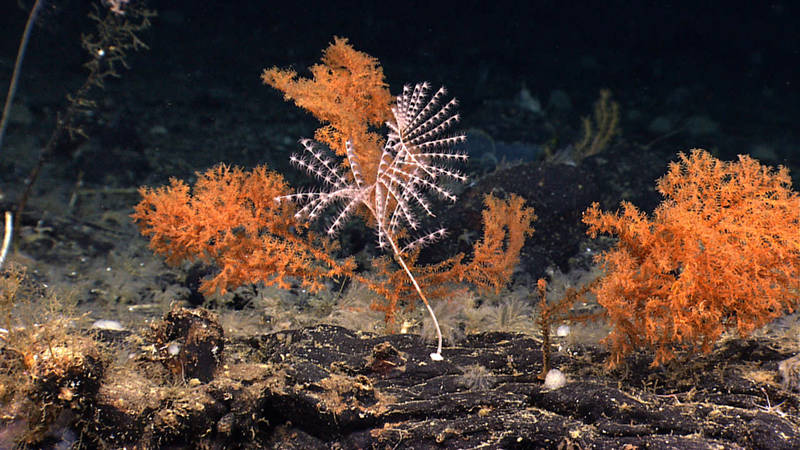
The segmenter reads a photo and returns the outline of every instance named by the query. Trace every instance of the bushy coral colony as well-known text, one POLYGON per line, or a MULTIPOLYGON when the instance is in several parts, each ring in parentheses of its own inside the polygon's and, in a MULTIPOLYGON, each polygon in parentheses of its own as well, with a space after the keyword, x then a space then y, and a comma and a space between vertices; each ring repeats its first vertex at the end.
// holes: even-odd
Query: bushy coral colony
POLYGON ((722 162, 703 150, 695 149, 688 154, 680 153, 678 161, 670 164, 668 172, 657 183, 657 190, 665 198, 650 218, 630 203, 623 203, 622 213, 605 213, 595 204, 584 213, 590 234, 609 233, 618 237, 617 246, 599 257, 606 271, 595 291, 599 302, 605 309, 613 329, 607 340, 612 351, 611 364, 616 365, 632 350, 646 346, 656 350, 655 365, 673 359, 675 350, 699 348, 707 352, 725 329, 735 329, 743 336, 797 307, 800 294, 800 196, 792 190, 787 168, 773 170, 745 155, 735 162, 722 162))
POLYGON ((407 87, 394 101, 386 88, 381 67, 375 58, 353 49, 345 39, 337 38, 323 54, 322 63, 310 68, 313 79, 298 79, 296 72, 274 68, 264 71, 261 78, 325 124, 315 134, 315 140, 301 140, 304 153, 290 157, 293 163, 321 181, 324 189, 312 192, 292 193, 280 176, 261 167, 249 173, 219 165, 201 176, 192 193, 182 181, 174 180, 168 188, 142 189, 143 198, 134 215, 144 234, 151 237, 151 247, 173 264, 192 257, 220 265, 220 273, 202 285, 206 293, 257 281, 285 286, 289 277, 300 280, 308 288, 320 290, 322 279, 344 275, 363 283, 384 297, 387 303, 372 305, 392 320, 401 301, 410 302, 409 290, 418 296, 427 309, 436 328, 439 345, 430 358, 441 361, 442 333, 428 298, 445 298, 455 283, 468 282, 482 288, 500 289, 509 282, 526 236, 532 233, 533 210, 514 194, 504 201, 487 196, 483 238, 476 245, 468 263, 461 253, 435 265, 421 266, 416 263, 420 249, 444 236, 442 227, 418 236, 411 235, 422 227, 421 216, 435 216, 433 203, 427 198, 427 192, 449 201, 457 199, 444 182, 466 178, 450 165, 467 157, 452 147, 465 139, 462 134, 447 134, 458 118, 455 99, 444 101, 445 90, 441 87, 431 96, 427 82, 407 87), (335 244, 330 240, 350 216, 361 215, 376 231, 378 247, 388 250, 405 277, 399 278, 394 267, 376 261, 383 279, 366 278, 357 272, 352 258, 339 261, 332 256, 335 244), (330 217, 324 236, 316 235, 303 220, 330 217), (385 122, 390 130, 385 140, 376 130, 385 122))
MULTIPOLYGON (((508 284, 527 236, 533 232, 534 211, 516 194, 503 199, 486 196, 482 235, 469 256, 460 253, 434 265, 417 264, 420 248, 444 236, 441 228, 415 236, 423 227, 423 218, 437 215, 430 194, 445 200, 456 201, 446 181, 466 179, 452 165, 467 158, 456 148, 465 136, 449 132, 458 119, 455 100, 446 100, 443 88, 430 95, 427 83, 408 86, 394 99, 389 92, 378 60, 351 47, 346 39, 338 38, 323 52, 322 62, 310 67, 311 78, 301 78, 293 71, 275 68, 264 70, 261 79, 322 122, 313 139, 301 140, 302 152, 290 161, 322 182, 320 190, 294 193, 280 175, 261 166, 250 171, 220 165, 200 175, 193 189, 178 179, 165 188, 141 188, 142 199, 133 216, 155 251, 174 264, 186 259, 199 259, 217 266, 219 271, 201 286, 206 294, 257 281, 285 287, 294 279, 313 291, 321 289, 326 278, 345 276, 367 286, 383 299, 371 305, 391 323, 401 306, 412 307, 415 298, 421 299, 437 329, 438 345, 431 358, 441 360, 442 335, 430 302, 449 297, 462 282, 497 291, 508 284), (334 257, 336 232, 352 216, 360 216, 375 230, 377 243, 392 259, 376 256, 372 265, 381 276, 366 276, 357 270, 353 257, 334 257), (311 221, 328 220, 323 233, 314 233, 311 221), (390 132, 385 139, 379 129, 386 124, 390 132)), ((654 365, 671 360, 676 351, 709 350, 725 330, 734 329, 744 335, 797 307, 800 288, 800 203, 785 168, 773 170, 744 155, 736 162, 722 162, 703 150, 694 150, 673 162, 656 187, 665 198, 650 218, 627 202, 619 213, 602 212, 595 203, 582 216, 592 237, 604 232, 618 237, 616 245, 597 257, 605 272, 598 281, 580 292, 593 291, 612 329, 606 341, 611 351, 610 365, 618 365, 629 352, 643 348, 655 349, 654 365)))

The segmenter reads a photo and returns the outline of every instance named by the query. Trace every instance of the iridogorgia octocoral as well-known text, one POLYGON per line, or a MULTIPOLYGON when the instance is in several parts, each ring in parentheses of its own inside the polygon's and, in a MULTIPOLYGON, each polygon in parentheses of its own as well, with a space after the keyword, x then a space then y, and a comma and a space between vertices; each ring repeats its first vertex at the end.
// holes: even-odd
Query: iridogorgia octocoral
POLYGON ((445 230, 441 228, 402 242, 401 237, 420 228, 419 214, 434 217, 433 206, 425 194, 432 192, 445 199, 455 202, 455 195, 444 186, 443 180, 466 180, 463 175, 449 167, 446 163, 466 159, 467 155, 453 150, 454 145, 465 140, 464 134, 448 136, 444 135, 460 117, 454 111, 457 103, 454 98, 442 104, 446 91, 441 87, 433 96, 428 96, 429 84, 421 83, 412 87, 406 86, 392 108, 394 120, 387 122, 390 131, 375 174, 362 173, 358 152, 350 140, 346 144, 347 165, 340 164, 323 145, 309 139, 301 140, 304 154, 291 156, 291 162, 324 182, 324 190, 279 196, 277 201, 292 200, 304 205, 295 216, 312 220, 321 217, 330 205, 337 204, 341 205, 326 229, 328 235, 335 235, 347 219, 360 210, 365 211, 374 222, 379 248, 389 248, 397 263, 403 268, 431 316, 437 331, 438 342, 437 351, 431 354, 432 359, 441 360, 442 334, 435 314, 403 256, 408 251, 432 243, 444 236, 445 230))

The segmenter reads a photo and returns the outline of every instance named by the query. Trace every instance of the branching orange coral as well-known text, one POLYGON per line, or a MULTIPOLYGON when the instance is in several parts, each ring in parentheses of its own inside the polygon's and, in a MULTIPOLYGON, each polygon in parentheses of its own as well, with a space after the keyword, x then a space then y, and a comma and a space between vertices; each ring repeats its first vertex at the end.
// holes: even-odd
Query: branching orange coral
MULTIPOLYGON (((445 89, 441 88, 430 96, 428 82, 406 87, 392 104, 377 60, 353 49, 345 39, 337 38, 324 53, 322 64, 311 67, 313 79, 297 79, 296 73, 275 68, 263 72, 262 80, 283 91, 287 99, 291 99, 328 125, 317 131, 317 139, 343 158, 340 162, 327 156, 325 147, 311 140, 301 140, 304 154, 291 156, 293 163, 322 181, 325 187, 319 192, 294 194, 278 197, 278 201, 292 201, 305 205, 296 213, 298 218, 318 219, 333 204, 341 205, 327 228, 328 235, 334 235, 351 215, 360 212, 377 231, 378 245, 391 253, 429 313, 438 334, 438 350, 430 355, 433 360, 441 360, 442 336, 436 316, 427 298, 425 286, 418 281, 419 269, 414 267, 419 248, 438 240, 444 235, 444 228, 408 240, 409 234, 420 229, 419 215, 434 216, 428 192, 454 202, 456 197, 442 182, 448 179, 465 181, 465 177, 448 164, 467 159, 466 154, 453 150, 453 146, 466 140, 463 134, 448 135, 450 129, 459 119, 455 98, 444 102, 445 89), (385 142, 368 129, 379 125, 385 117, 389 133, 385 142)), ((389 299, 385 314, 391 319, 402 289, 389 290, 377 284, 372 284, 389 299)), ((499 258, 503 255, 501 242, 487 242, 483 254, 499 258)), ((491 271, 487 265, 481 273, 474 271, 474 277, 480 281, 504 275, 504 271, 491 271)), ((453 263, 448 271, 452 276, 465 277, 465 273, 455 270, 461 265, 453 263)), ((396 286, 399 280, 396 274, 387 274, 389 282, 396 286)), ((434 270, 422 270, 426 276, 443 274, 434 270)), ((508 262, 497 259, 494 263, 502 267, 508 262)))
POLYGON ((347 39, 336 37, 333 42, 323 53, 322 62, 309 68, 313 78, 299 78, 295 71, 275 67, 264 70, 261 76, 263 82, 283 92, 286 100, 292 100, 297 106, 307 110, 325 125, 315 132, 315 140, 326 144, 339 156, 346 157, 346 141, 351 141, 353 147, 358 149, 358 162, 364 174, 376 174, 384 142, 382 136, 374 130, 384 125, 391 117, 392 97, 385 81, 383 71, 377 59, 350 46, 347 39))
POLYGON ((170 185, 154 189, 144 187, 139 190, 143 198, 135 208, 133 219, 138 222, 143 235, 151 237, 150 247, 173 265, 185 260, 197 259, 217 266, 220 270, 215 276, 202 282, 201 290, 206 294, 257 281, 286 288, 291 286, 289 278, 297 279, 307 288, 313 291, 321 289, 323 279, 352 274, 356 264, 350 259, 340 262, 331 256, 335 248, 333 243, 317 236, 293 220, 294 208, 290 203, 277 204, 274 200, 276 196, 289 194, 290 190, 280 175, 269 171, 262 166, 248 172, 221 164, 198 175, 198 180, 192 191, 182 180, 172 179, 170 185))
POLYGON ((605 213, 595 204, 584 213, 583 221, 589 226, 588 234, 609 233, 619 237, 617 247, 599 256, 607 273, 594 291, 600 304, 606 308, 613 328, 606 340, 612 352, 610 365, 617 365, 628 352, 643 347, 656 349, 655 365, 671 360, 677 350, 700 350, 708 352, 724 330, 735 329, 743 336, 797 307, 800 296, 800 196, 791 190, 791 180, 785 167, 774 170, 747 156, 740 156, 737 162, 722 162, 705 151, 696 149, 688 155, 681 153, 678 162, 671 163, 667 174, 657 181, 657 189, 665 198, 650 218, 629 203, 622 203, 622 213, 605 213))
MULTIPOLYGON (((199 260, 216 266, 221 270, 201 284, 201 291, 207 295, 217 291, 223 293, 244 284, 259 281, 285 288, 289 287, 292 278, 300 281, 312 291, 322 287, 321 280, 339 276, 350 276, 384 297, 384 302, 374 304, 372 308, 385 313, 387 322, 391 322, 401 303, 411 307, 416 294, 405 273, 385 258, 376 258, 374 264, 381 278, 372 278, 356 273, 352 258, 341 262, 331 256, 337 249, 335 243, 309 232, 293 218, 295 209, 291 202, 275 203, 273 197, 291 193, 282 177, 262 166, 249 172, 220 164, 199 175, 193 189, 181 180, 172 179, 170 185, 156 188, 140 187, 142 199, 132 216, 143 234, 151 239, 150 247, 173 266, 187 260, 199 260)), ((465 262, 465 254, 458 254, 440 263, 422 266, 416 264, 418 252, 409 255, 407 260, 427 296, 432 299, 444 299, 455 291, 454 283, 468 282, 480 288, 498 291, 508 283, 526 236, 532 234, 533 208, 525 207, 523 198, 513 195, 506 201, 487 195, 483 215, 483 237, 476 243, 471 260, 465 262)))
MULTIPOLYGON (((438 330, 438 323, 428 300, 452 292, 454 283, 469 282, 481 287, 498 289, 508 283, 526 236, 532 232, 533 210, 525 207, 522 199, 512 195, 506 202, 487 196, 484 217, 485 232, 470 262, 462 264, 463 254, 430 266, 416 266, 419 248, 444 236, 443 228, 415 237, 421 226, 418 216, 433 216, 434 203, 426 197, 430 193, 451 201, 456 200, 444 180, 466 180, 451 164, 466 159, 465 154, 452 150, 465 136, 446 134, 458 118, 455 100, 443 101, 446 91, 442 88, 430 95, 427 82, 405 87, 403 93, 393 100, 385 84, 382 70, 377 60, 352 48, 345 39, 337 38, 324 53, 322 63, 311 67, 312 79, 298 78, 295 72, 275 68, 263 71, 262 80, 278 89, 325 124, 315 135, 317 141, 301 140, 304 152, 291 158, 294 164, 319 179, 324 187, 315 192, 291 193, 281 177, 261 167, 249 172, 221 165, 201 175, 192 192, 182 181, 172 180, 171 186, 155 189, 141 188, 143 199, 133 215, 155 251, 166 256, 169 264, 195 258, 217 265, 221 272, 203 283, 205 293, 259 280, 285 287, 289 276, 297 279, 312 290, 321 288, 321 279, 344 275, 360 281, 386 298, 386 304, 376 305, 391 321, 401 300, 411 302, 407 295, 414 291, 427 308, 438 330), (379 271, 385 278, 377 280, 354 272, 352 258, 340 263, 331 256, 335 245, 311 232, 300 220, 330 219, 325 229, 329 237, 336 234, 348 217, 359 212, 377 232, 378 246, 389 251, 400 270, 385 258, 376 258, 379 271), (385 123, 389 131, 385 140, 375 131, 385 123)), ((431 358, 441 360, 442 338, 439 331, 439 346, 431 358)))
POLYGON ((484 200, 486 207, 482 213, 482 220, 484 228, 484 237, 476 243, 472 259, 463 274, 463 279, 475 285, 493 289, 497 291, 506 285, 512 274, 514 268, 519 261, 519 255, 525 241, 534 231, 532 224, 536 219, 533 209, 524 206, 525 200, 513 193, 507 200, 501 200, 491 195, 486 196, 484 200))
MULTIPOLYGON (((471 256, 467 261, 467 255, 459 253, 439 263, 422 266, 416 264, 418 252, 408 255, 407 260, 427 297, 433 299, 446 299, 456 291, 456 284, 467 282, 478 288, 498 292, 507 285, 518 262, 520 253, 526 238, 534 232, 532 224, 536 218, 533 208, 526 207, 523 198, 513 194, 506 200, 502 200, 488 194, 484 200, 485 208, 482 212, 483 236, 474 246, 471 256)), ((386 259, 377 259, 375 263, 377 270, 384 275, 381 280, 362 279, 369 287, 384 298, 384 303, 374 304, 373 308, 386 314, 387 321, 391 321, 398 309, 400 302, 413 306, 414 290, 401 270, 393 268, 386 259)))

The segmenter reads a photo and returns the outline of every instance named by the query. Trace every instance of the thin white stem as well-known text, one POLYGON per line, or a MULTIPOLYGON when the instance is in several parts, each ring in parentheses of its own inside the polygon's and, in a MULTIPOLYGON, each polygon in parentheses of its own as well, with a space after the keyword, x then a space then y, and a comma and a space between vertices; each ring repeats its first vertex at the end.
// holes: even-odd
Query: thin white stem
POLYGON ((13 233, 13 220, 12 213, 7 211, 5 214, 5 231, 2 246, 0 249, 0 268, 1 270, 5 262, 11 242, 13 233))
POLYGON ((387 238, 392 248, 396 258, 407 274, 427 309, 432 319, 436 329, 438 338, 437 352, 430 354, 431 360, 438 361, 444 360, 441 354, 443 340, 441 330, 435 314, 426 297, 423 293, 419 285, 402 257, 398 248, 393 239, 387 233, 387 238))

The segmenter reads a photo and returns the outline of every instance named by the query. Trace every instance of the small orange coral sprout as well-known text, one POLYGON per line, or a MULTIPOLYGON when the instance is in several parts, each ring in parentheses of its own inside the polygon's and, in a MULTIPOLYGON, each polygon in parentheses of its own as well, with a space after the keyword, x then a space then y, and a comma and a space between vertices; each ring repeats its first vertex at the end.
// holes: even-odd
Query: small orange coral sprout
POLYGON ((526 240, 534 231, 532 224, 537 218, 533 209, 524 206, 526 200, 512 193, 507 200, 502 200, 490 195, 485 197, 484 202, 486 207, 482 213, 482 221, 484 229, 484 237, 475 244, 472 259, 468 267, 464 272, 463 278, 473 284, 494 289, 498 291, 507 284, 511 277, 513 270, 519 261, 519 254, 526 240))
POLYGON ((600 304, 606 308, 613 330, 606 339, 612 352, 610 366, 618 365, 626 353, 643 346, 656 349, 655 365, 671 360, 677 350, 702 350, 707 353, 725 330, 735 329, 744 336, 797 306, 800 293, 800 196, 791 190, 791 179, 783 166, 776 171, 747 156, 739 156, 738 162, 722 162, 703 150, 695 149, 688 155, 681 153, 678 162, 671 163, 667 174, 657 181, 657 189, 665 198, 649 218, 630 203, 623 202, 621 213, 604 213, 595 203, 583 215, 592 237, 601 232, 616 235, 620 240, 615 248, 598 256, 607 272, 594 291, 600 304))

